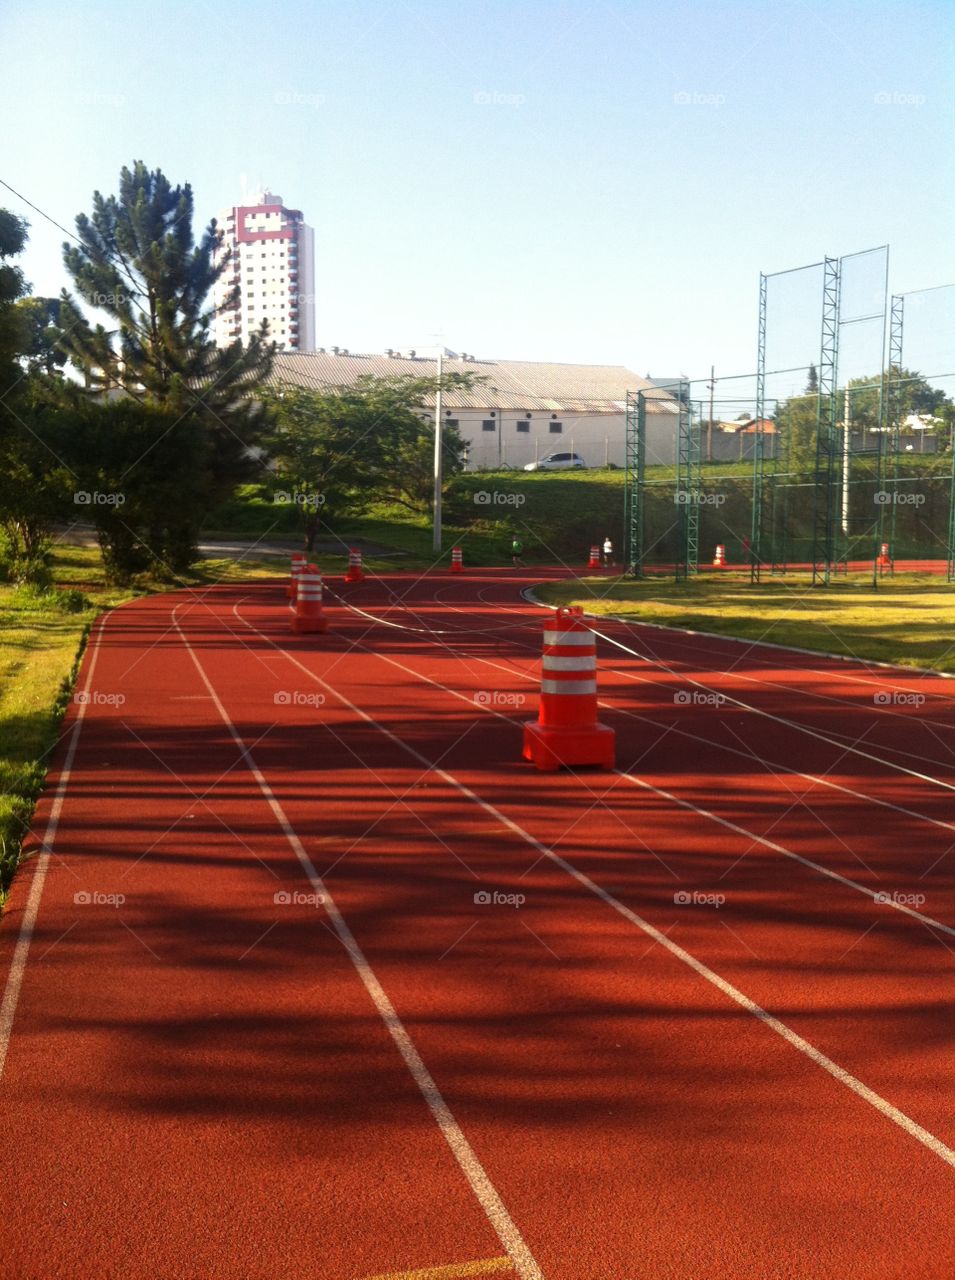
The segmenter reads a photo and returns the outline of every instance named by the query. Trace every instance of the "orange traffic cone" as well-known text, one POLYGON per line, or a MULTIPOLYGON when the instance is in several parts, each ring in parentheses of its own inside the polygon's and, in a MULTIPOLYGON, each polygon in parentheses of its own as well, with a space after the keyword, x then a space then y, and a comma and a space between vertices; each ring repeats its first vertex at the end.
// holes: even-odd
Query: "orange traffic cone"
POLYGON ((541 695, 538 719, 524 724, 523 756, 542 771, 555 771, 563 766, 596 765, 612 769, 615 759, 615 732, 597 721, 596 642, 593 632, 585 625, 581 606, 559 607, 555 619, 546 622, 544 627, 541 695))
POLYGON ((349 549, 349 566, 344 578, 344 582, 361 582, 364 578, 361 549, 356 548, 349 549))
POLYGON ((713 561, 713 567, 726 567, 726 549, 724 544, 717 544, 713 561))
POLYGON ((456 547, 452 549, 450 571, 454 573, 459 573, 463 572, 463 556, 461 548, 456 547))
POLYGON ((307 562, 305 553, 298 551, 291 554, 291 574, 289 583, 287 589, 288 598, 294 603, 296 593, 297 579, 298 575, 304 568, 307 562))
POLYGON ((601 569, 600 553, 600 549, 598 545, 592 545, 590 549, 590 558, 587 567, 588 570, 601 569))
POLYGON ((316 632, 326 632, 327 622, 323 613, 322 604, 323 591, 321 574, 317 566, 309 563, 299 575, 298 586, 291 623, 292 630, 297 633, 316 632))

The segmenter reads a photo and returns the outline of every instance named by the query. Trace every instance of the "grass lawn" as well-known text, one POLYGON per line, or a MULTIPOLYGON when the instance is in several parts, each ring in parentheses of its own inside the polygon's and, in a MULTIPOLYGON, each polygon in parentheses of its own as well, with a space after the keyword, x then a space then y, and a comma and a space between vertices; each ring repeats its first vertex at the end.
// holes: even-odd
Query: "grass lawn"
MULTIPOLYGON (((50 751, 58 739, 60 723, 69 698, 82 647, 94 619, 101 612, 141 593, 106 586, 99 549, 58 546, 54 553, 54 591, 41 593, 0 583, 0 900, 2 904, 18 860, 21 842, 31 820, 34 804, 44 779, 50 751)), ((182 584, 187 585, 269 576, 282 571, 271 562, 204 561, 182 584)))
POLYGON ((551 604, 580 604, 589 612, 788 645, 852 657, 955 673, 955 589, 936 575, 900 573, 873 591, 868 575, 842 580, 826 589, 809 587, 805 575, 790 575, 753 586, 739 576, 703 577, 694 582, 677 584, 664 578, 636 581, 587 578, 538 587, 537 596, 551 604))

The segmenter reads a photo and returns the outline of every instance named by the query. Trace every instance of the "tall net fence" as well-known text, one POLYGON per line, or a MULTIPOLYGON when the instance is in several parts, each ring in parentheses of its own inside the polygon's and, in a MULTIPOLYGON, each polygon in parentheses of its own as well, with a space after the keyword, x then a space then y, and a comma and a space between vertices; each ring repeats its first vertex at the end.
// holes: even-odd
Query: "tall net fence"
POLYGON ((888 297, 889 246, 877 247, 760 277, 757 369, 749 374, 682 380, 628 396, 627 521, 630 571, 635 574, 673 572, 679 580, 712 565, 746 567, 753 582, 768 574, 808 572, 815 584, 826 585, 833 575, 866 568, 876 582, 902 558, 955 574, 955 455, 951 447, 955 370, 955 285, 888 297), (670 451, 660 442, 670 430, 670 451))

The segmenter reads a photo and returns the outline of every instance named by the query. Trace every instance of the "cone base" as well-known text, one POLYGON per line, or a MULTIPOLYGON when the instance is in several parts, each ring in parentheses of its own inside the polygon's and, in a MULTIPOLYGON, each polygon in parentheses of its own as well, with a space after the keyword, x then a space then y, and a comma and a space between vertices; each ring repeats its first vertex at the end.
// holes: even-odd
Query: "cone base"
POLYGON ((524 723, 523 759, 531 761, 539 771, 556 771, 562 768, 580 765, 591 765, 611 769, 615 762, 615 731, 599 723, 588 729, 559 729, 542 726, 539 721, 524 723))
POLYGON ((364 574, 360 571, 355 571, 349 570, 344 577, 344 582, 351 583, 360 582, 364 580, 364 574))
POLYGON ((294 616, 291 620, 291 628, 293 632, 297 634, 308 633, 323 633, 327 631, 328 627, 327 621, 324 617, 320 618, 303 618, 294 616))
POLYGON ((452 565, 450 568, 450 572, 455 573, 463 573, 463 566, 452 565))

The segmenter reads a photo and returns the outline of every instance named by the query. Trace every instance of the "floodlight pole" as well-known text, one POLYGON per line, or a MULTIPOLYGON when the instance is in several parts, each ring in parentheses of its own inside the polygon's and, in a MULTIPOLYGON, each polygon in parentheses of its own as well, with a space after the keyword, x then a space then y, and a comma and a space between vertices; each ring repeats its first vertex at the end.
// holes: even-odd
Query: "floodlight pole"
POLYGON ((844 393, 843 438, 841 523, 843 535, 848 539, 849 529, 849 519, 850 477, 849 472, 850 450, 850 392, 847 384, 844 393))
POLYGON ((437 359, 437 385, 435 399, 434 459, 433 524, 433 550, 436 554, 442 551, 442 401, 441 384, 443 373, 443 348, 439 348, 437 359))

